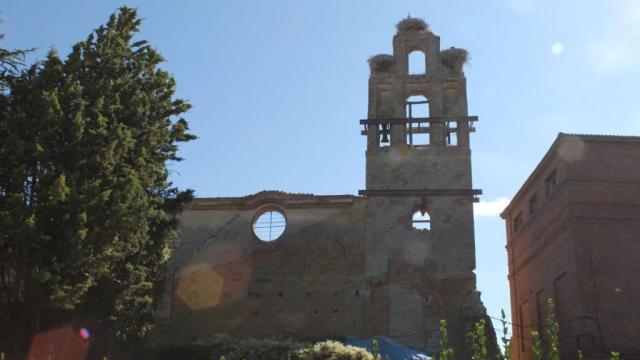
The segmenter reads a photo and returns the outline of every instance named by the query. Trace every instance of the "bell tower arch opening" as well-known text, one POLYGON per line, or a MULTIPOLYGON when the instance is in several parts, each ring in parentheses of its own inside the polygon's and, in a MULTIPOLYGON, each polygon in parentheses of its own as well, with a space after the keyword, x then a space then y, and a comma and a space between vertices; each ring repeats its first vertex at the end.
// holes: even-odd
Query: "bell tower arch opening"
MULTIPOLYGON (((406 105, 405 117, 410 120, 415 119, 429 119, 429 103, 426 97, 419 95, 409 96, 405 103, 406 105)), ((415 123, 408 121, 406 130, 407 140, 407 144, 410 146, 414 146, 429 145, 429 138, 428 127, 420 126, 424 124, 419 122, 415 123)))
POLYGON ((408 75, 426 75, 426 57, 425 53, 421 50, 414 50, 409 53, 408 58, 408 75))

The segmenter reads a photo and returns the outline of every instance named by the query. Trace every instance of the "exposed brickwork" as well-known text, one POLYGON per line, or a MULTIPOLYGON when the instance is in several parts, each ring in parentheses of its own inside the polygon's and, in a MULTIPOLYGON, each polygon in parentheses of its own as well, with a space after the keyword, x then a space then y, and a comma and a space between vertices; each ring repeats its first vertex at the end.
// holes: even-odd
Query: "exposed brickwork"
POLYGON ((640 138, 607 136, 571 135, 560 134, 549 151, 517 194, 502 215, 507 224, 507 248, 509 259, 509 276, 514 327, 513 360, 532 360, 530 334, 531 329, 544 331, 545 321, 544 303, 548 297, 555 300, 561 327, 561 349, 564 359, 575 359, 578 348, 583 350, 586 359, 604 359, 611 350, 623 352, 622 358, 640 359, 640 276, 640 156, 640 138), (537 201, 532 215, 530 200, 535 196, 537 201), (523 219, 519 230, 515 230, 518 215, 523 219), (556 186, 550 184, 554 173, 556 186))
POLYGON ((165 324, 165 341, 205 340, 222 331, 240 338, 255 337, 295 338, 311 340, 386 335, 405 345, 433 353, 438 351, 439 319, 448 319, 450 341, 460 359, 467 359, 464 335, 474 322, 487 316, 476 289, 473 205, 477 191, 472 191, 469 134, 474 130, 466 106, 466 80, 460 66, 449 68, 440 62, 439 37, 428 31, 426 26, 397 33, 393 40, 394 56, 374 57, 383 63, 373 66, 369 83, 369 107, 363 135, 367 136, 367 191, 376 192, 363 196, 319 196, 268 191, 241 198, 196 199, 182 214, 182 242, 171 265, 172 274, 158 315, 165 324), (267 242, 258 240, 251 225, 265 209, 276 209, 286 217, 287 229, 277 241, 267 242), (406 100, 413 95, 423 95, 429 102, 429 113, 422 120, 409 119, 406 100), (412 75, 407 74, 409 53, 416 50, 425 52, 426 74, 412 75), (412 228, 412 217, 417 210, 430 215, 429 231, 412 228), (429 144, 413 145, 411 133, 429 136, 429 144))

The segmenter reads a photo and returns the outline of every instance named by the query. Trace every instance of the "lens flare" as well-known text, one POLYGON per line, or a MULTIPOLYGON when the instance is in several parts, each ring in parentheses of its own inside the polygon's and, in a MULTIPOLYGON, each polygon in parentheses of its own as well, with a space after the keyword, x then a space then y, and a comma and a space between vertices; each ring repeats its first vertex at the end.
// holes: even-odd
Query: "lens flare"
POLYGON ((224 279, 217 274, 212 268, 204 264, 200 264, 184 268, 180 276, 176 292, 179 298, 193 310, 216 306, 219 302, 222 295, 222 291, 224 284, 224 279))
POLYGON ((83 328, 80 329, 79 332, 78 331, 80 337, 84 340, 88 340, 90 337, 90 333, 88 329, 83 327, 83 328))
POLYGON ((198 259, 193 263, 183 268, 177 279, 176 294, 179 299, 192 310, 217 307, 231 303, 245 296, 248 285, 252 272, 247 255, 239 245, 222 242, 217 242, 202 250, 198 259))
POLYGON ((84 360, 88 349, 88 342, 82 338, 81 334, 70 326, 59 328, 36 334, 33 339, 29 351, 28 359, 73 360, 84 360))
POLYGON ((565 48, 563 43, 561 42, 556 42, 552 44, 551 49, 552 54, 557 55, 559 55, 563 53, 565 48))

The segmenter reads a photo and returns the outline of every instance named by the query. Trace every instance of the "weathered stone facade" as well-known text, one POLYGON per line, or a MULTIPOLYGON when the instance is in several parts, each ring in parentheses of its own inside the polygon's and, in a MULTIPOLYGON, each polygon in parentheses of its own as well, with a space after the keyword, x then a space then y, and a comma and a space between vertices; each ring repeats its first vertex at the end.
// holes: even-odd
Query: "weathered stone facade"
POLYGON ((438 351, 439 319, 448 319, 450 340, 460 358, 465 358, 464 335, 471 323, 487 315, 476 291, 473 204, 480 191, 472 189, 469 135, 477 118, 467 115, 466 81, 461 67, 467 53, 459 49, 440 50, 440 40, 421 20, 408 19, 412 26, 400 26, 393 40, 393 55, 379 55, 371 59, 368 118, 360 121, 368 138, 366 188, 357 196, 319 196, 268 191, 241 198, 196 199, 182 214, 182 243, 175 254, 160 315, 166 324, 166 334, 171 341, 205 340, 210 335, 225 332, 237 337, 262 337, 316 339, 387 335, 408 346, 433 353, 438 351), (261 241, 256 235, 254 224, 257 217, 271 210, 282 214, 287 222, 285 232, 276 241, 261 241), (428 102, 428 117, 412 118, 407 100, 414 95, 424 96, 428 102), (415 51, 423 52, 426 72, 415 76, 408 73, 409 54, 415 51), (413 143, 419 135, 428 135, 428 144, 413 143), (427 214, 420 222, 412 223, 412 216, 427 214))

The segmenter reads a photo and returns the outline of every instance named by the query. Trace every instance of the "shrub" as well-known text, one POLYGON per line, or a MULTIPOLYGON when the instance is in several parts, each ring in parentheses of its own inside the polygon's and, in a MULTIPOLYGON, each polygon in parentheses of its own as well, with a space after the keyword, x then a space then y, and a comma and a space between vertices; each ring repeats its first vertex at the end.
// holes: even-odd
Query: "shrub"
POLYGON ((503 309, 501 311, 501 317, 500 321, 502 325, 503 331, 503 335, 501 338, 504 354, 499 354, 498 358, 504 360, 510 360, 511 356, 511 339, 508 335, 508 322, 506 318, 506 315, 503 309))
POLYGON ((559 324, 556 317, 555 312, 555 308, 553 300, 550 297, 547 301, 547 335, 549 340, 548 359, 551 360, 560 360, 559 343, 559 324))
POLYGON ((258 339, 236 340, 224 335, 219 335, 212 338, 205 343, 197 343, 173 345, 166 345, 149 348, 148 347, 141 359, 176 360, 188 359, 191 360, 217 360, 223 357, 227 360, 262 360, 287 359, 295 351, 302 348, 305 344, 289 341, 279 341, 267 339, 258 339))
POLYGON ((357 347, 345 345, 336 341, 326 341, 317 343, 313 346, 302 349, 295 352, 292 358, 296 360, 375 360, 375 357, 365 349, 357 347))
POLYGON ((288 359, 291 353, 303 347, 304 344, 291 341, 281 341, 266 339, 251 339, 243 341, 239 341, 232 344, 234 346, 229 346, 223 351, 222 347, 214 351, 214 359, 219 359, 222 355, 227 360, 261 360, 284 359, 288 359))
POLYGON ((184 359, 195 360, 209 360, 213 359, 213 353, 210 347, 202 344, 182 344, 178 345, 168 345, 145 349, 142 356, 138 359, 151 360, 180 360, 184 359))
POLYGON ((439 360, 452 360, 454 352, 453 349, 449 347, 448 343, 448 339, 447 324, 446 320, 440 320, 440 338, 439 343, 441 351, 440 353, 439 360))
POLYGON ((533 359, 536 360, 542 360, 542 344, 539 332, 534 330, 531 331, 532 341, 532 347, 533 359))
POLYGON ((488 357, 488 353, 486 345, 487 339, 485 332, 485 322, 483 318, 476 323, 474 327, 467 335, 467 342, 471 351, 472 356, 472 360, 486 360, 488 357))
POLYGON ((377 339, 373 339, 372 344, 372 354, 376 359, 379 355, 379 343, 377 339))

